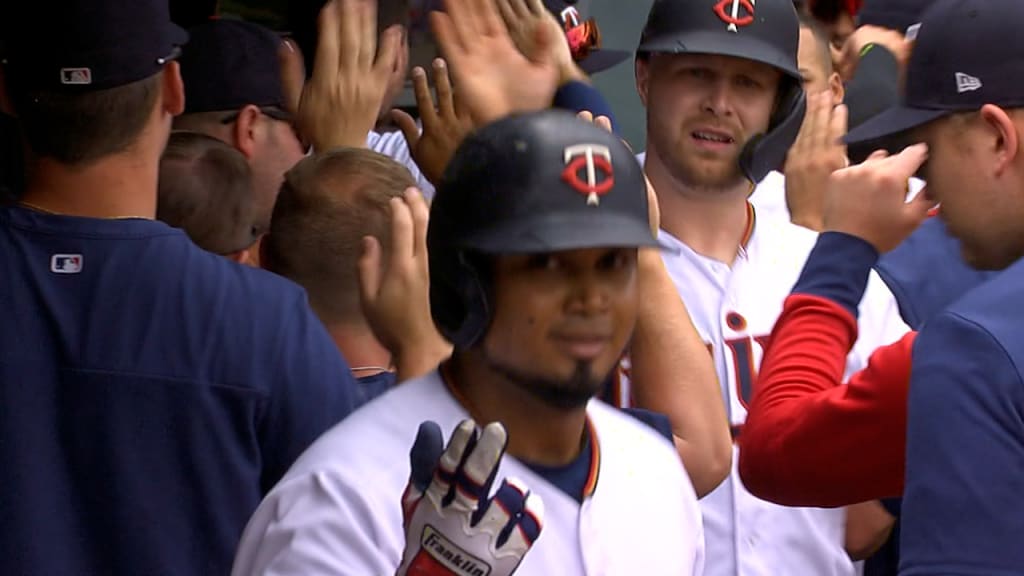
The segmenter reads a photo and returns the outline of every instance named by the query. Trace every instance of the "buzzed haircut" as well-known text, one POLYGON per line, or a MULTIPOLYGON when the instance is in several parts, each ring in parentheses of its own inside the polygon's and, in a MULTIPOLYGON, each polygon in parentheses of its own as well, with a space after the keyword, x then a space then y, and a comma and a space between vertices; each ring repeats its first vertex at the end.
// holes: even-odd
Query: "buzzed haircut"
POLYGON ((816 19, 807 12, 801 11, 799 14, 799 24, 801 28, 806 29, 810 31, 816 43, 823 69, 824 75, 826 78, 833 73, 833 65, 829 37, 826 31, 816 19))
POLYGON ((153 113, 161 87, 162 74, 158 74, 119 87, 80 93, 71 93, 43 90, 22 91, 16 86, 12 89, 14 105, 26 140, 35 156, 53 159, 66 165, 85 165, 100 159, 126 150, 135 143, 153 113))
POLYGON ((389 252, 391 223, 389 202, 392 198, 401 197, 406 189, 416 185, 407 168, 386 156, 361 148, 342 148, 303 159, 287 173, 273 212, 269 233, 263 243, 263 266, 303 286, 307 291, 311 306, 325 324, 363 322, 358 285, 357 265, 362 252, 362 238, 371 235, 380 241, 385 254, 389 252))
POLYGON ((196 245, 212 253, 226 255, 251 247, 268 224, 257 222, 251 170, 244 156, 231 146, 213 137, 196 132, 176 131, 171 134, 160 164, 157 218, 174 227, 182 228, 196 245))

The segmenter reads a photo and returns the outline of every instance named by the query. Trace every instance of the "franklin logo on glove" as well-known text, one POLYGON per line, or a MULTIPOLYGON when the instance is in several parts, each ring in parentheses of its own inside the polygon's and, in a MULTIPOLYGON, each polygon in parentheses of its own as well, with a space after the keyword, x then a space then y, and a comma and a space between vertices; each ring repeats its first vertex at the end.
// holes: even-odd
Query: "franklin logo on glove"
POLYGON ((531 494, 522 483, 514 479, 505 479, 492 498, 489 494, 507 444, 507 433, 500 423, 492 423, 480 430, 472 419, 459 423, 445 449, 439 425, 430 421, 422 423, 410 454, 411 468, 410 480, 403 499, 406 528, 406 549, 397 576, 507 576, 512 575, 541 532, 544 507, 539 496, 531 494))
POLYGON ((481 560, 470 555, 459 548, 428 524, 423 531, 421 544, 422 549, 413 560, 410 566, 409 574, 424 573, 437 574, 441 568, 446 568, 459 575, 472 576, 489 576, 492 568, 481 560))

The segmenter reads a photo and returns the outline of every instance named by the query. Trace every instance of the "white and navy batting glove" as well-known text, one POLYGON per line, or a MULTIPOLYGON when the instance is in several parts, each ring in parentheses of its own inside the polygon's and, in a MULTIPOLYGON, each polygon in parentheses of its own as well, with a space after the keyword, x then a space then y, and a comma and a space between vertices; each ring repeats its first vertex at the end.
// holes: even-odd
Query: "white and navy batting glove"
POLYGON ((500 423, 490 423, 481 432, 473 420, 464 420, 454 431, 447 448, 442 448, 442 434, 438 424, 429 421, 422 423, 410 454, 411 466, 410 482, 403 496, 403 509, 406 531, 406 547, 396 576, 471 576, 475 575, 506 576, 513 574, 542 530, 543 506, 540 496, 531 494, 521 482, 514 479, 505 479, 494 496, 489 498, 490 489, 506 447, 507 433, 500 423))

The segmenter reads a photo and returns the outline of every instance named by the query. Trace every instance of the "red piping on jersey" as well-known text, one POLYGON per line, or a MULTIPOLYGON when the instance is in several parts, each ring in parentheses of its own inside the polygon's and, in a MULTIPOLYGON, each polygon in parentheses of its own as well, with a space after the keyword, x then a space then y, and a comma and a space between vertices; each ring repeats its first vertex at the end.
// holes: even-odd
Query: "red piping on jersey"
POLYGON ((753 205, 748 200, 746 207, 747 216, 746 219, 746 226, 743 235, 742 235, 740 244, 741 250, 745 251, 750 240, 753 234, 756 222, 756 213, 753 205))
POLYGON ((910 332, 896 342, 873 351, 867 366, 842 386, 846 358, 857 337, 857 322, 841 305, 821 297, 797 294, 788 296, 768 342, 742 433, 737 439, 739 447, 739 474, 746 488, 757 497, 786 506, 834 507, 902 495, 904 483, 907 407, 912 345, 917 332, 910 332))
POLYGON ((589 436, 589 440, 591 444, 591 461, 587 479, 582 494, 582 499, 586 499, 591 497, 596 489, 600 471, 600 448, 597 435, 589 416, 586 418, 586 431, 589 436))
MULTIPOLYGON (((592 496, 596 489, 600 470, 600 447, 597 434, 588 414, 585 419, 585 432, 591 445, 591 459, 587 478, 582 493, 582 499, 586 499, 592 496)), ((453 384, 453 379, 449 362, 443 362, 438 369, 442 381, 452 397, 468 411, 470 411, 471 405, 453 384)))

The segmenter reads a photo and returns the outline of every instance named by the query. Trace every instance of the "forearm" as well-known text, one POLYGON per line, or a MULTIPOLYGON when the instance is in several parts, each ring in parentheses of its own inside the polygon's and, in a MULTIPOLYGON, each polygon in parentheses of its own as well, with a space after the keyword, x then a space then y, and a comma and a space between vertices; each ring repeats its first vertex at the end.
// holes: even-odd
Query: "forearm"
POLYGON ((421 340, 395 356, 394 361, 396 372, 396 382, 400 383, 426 374, 436 369, 440 363, 451 355, 452 349, 451 345, 438 335, 421 340))
POLYGON ((709 493, 728 475, 731 468, 732 444, 720 388, 711 357, 696 331, 658 252, 654 250, 642 250, 640 258, 640 309, 630 353, 632 367, 631 380, 634 399, 638 406, 666 414, 671 422, 676 446, 699 496, 709 493))
POLYGON ((588 111, 592 113, 594 117, 607 116, 611 122, 613 132, 618 132, 618 127, 611 107, 603 96, 595 87, 584 81, 574 80, 561 85, 555 94, 552 106, 572 112, 588 111))
POLYGON ((860 299, 874 258, 866 251, 857 256, 858 245, 847 238, 823 235, 776 323, 761 366, 761 372, 740 441, 740 475, 749 490, 761 498, 789 506, 840 506, 899 494, 902 488, 903 443, 892 440, 902 437, 913 333, 873 354, 867 367, 842 386, 846 359, 857 337, 856 306, 860 299))

